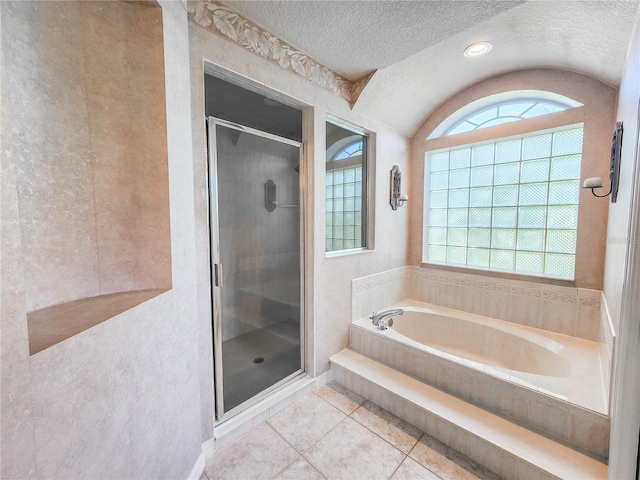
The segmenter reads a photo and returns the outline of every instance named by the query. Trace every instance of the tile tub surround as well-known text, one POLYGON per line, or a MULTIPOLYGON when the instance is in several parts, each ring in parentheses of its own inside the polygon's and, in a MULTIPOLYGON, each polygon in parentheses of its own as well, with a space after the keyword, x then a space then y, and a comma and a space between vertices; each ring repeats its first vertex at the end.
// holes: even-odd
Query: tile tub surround
POLYGON ((598 333, 598 349, 603 386, 603 390, 610 393, 605 397, 606 407, 606 411, 609 412, 610 405, 612 368, 614 360, 616 337, 607 301, 603 291, 601 300, 600 323, 598 333))
POLYGON ((404 299, 411 299, 559 333, 597 341, 600 324, 601 291, 489 277, 478 274, 461 273, 422 267, 408 266, 352 280, 352 319, 356 320, 370 314, 372 310, 381 310, 404 299))
POLYGON ((409 267, 402 267, 355 279, 351 281, 352 291, 352 320, 356 320, 364 317, 370 315, 372 311, 378 311, 403 300, 407 298, 408 290, 406 284, 408 276, 409 267))
POLYGON ((596 341, 599 322, 601 291, 514 280, 507 280, 470 274, 420 267, 408 267, 407 273, 408 283, 408 297, 420 301, 434 304, 545 330, 596 341))
POLYGON ((407 479, 422 479, 437 480, 456 479, 475 480, 480 479, 495 480, 496 475, 413 426, 338 384, 331 383, 298 400, 266 422, 259 425, 207 459, 206 469, 201 480, 274 478, 279 479, 350 479, 361 478, 402 480, 407 479), (317 414, 309 415, 311 407, 317 414))
MULTIPOLYGON (((526 387, 523 381, 519 384, 502 369, 493 369, 476 363, 458 359, 454 356, 426 348, 420 348, 408 340, 403 343, 397 332, 382 332, 370 327, 368 318, 353 324, 351 330, 351 349, 356 351, 463 399, 535 430, 552 436, 600 458, 606 458, 608 454, 609 419, 606 415, 569 403, 565 400, 547 394, 540 390, 526 387)), ((591 342, 579 339, 573 339, 580 347, 591 348, 593 363, 598 364, 597 347, 591 342)), ((595 378, 595 390, 600 388, 599 378, 595 378)), ((604 397, 599 402, 603 409, 604 397)), ((531 378, 543 378, 532 374, 531 378)), ((526 373, 523 378, 529 379, 526 373)))

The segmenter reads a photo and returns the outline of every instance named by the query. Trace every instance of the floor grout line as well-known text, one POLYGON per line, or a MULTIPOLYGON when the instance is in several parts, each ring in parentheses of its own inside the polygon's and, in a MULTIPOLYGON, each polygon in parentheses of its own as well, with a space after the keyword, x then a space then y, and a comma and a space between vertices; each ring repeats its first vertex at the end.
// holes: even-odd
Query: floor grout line
MULTIPOLYGON (((346 418, 350 418, 356 423, 364 428, 376 436, 388 445, 398 451, 404 456, 396 468, 388 478, 390 479, 400 466, 406 459, 415 446, 425 433, 418 429, 421 433, 421 434, 416 441, 410 448, 408 453, 405 453, 397 447, 389 442, 389 441, 382 437, 376 432, 353 417, 354 413, 361 408, 368 402, 374 404, 364 397, 360 396, 364 401, 357 406, 350 414, 346 414, 346 418)), ((321 395, 316 394, 319 397, 342 412, 345 413, 337 407, 327 400, 320 396, 321 395)), ((411 425, 398 417, 394 415, 395 417, 408 424, 411 425)), ((344 397, 348 398, 347 396, 339 392, 338 393, 344 397)), ((314 443, 307 451, 311 449, 315 444, 314 443)), ((335 428, 341 423, 344 419, 338 424, 335 428)), ((330 432, 326 432, 325 437, 326 435, 330 432)), ((321 440, 319 438, 318 442, 321 440)), ((311 392, 315 393, 315 391, 311 392)), ((416 428, 418 427, 413 426, 416 428)), ((356 403, 358 402, 353 402, 356 403)), ((378 407, 381 408, 383 407, 378 407)))
POLYGON ((269 425, 268 420, 263 423, 265 423, 284 441, 291 447, 298 456, 295 460, 288 464, 274 476, 272 478, 276 478, 280 475, 292 465, 300 458, 303 458, 301 454, 292 446, 270 423, 269 425))
MULTIPOLYGON (((326 479, 326 476, 319 470, 305 457, 304 453, 309 451, 312 448, 341 423, 349 416, 345 416, 345 418, 343 418, 333 427, 312 444, 305 450, 301 452, 286 439, 274 426, 269 423, 269 418, 265 421, 276 433, 279 436, 302 458, 324 478, 326 479)), ((296 461, 294 461, 278 474, 279 475, 292 465, 296 461)), ((290 407, 294 402, 292 404, 286 407, 283 411, 290 407)), ((318 396, 320 398, 326 402, 327 401, 318 396)), ((337 409, 341 413, 345 413, 337 409)), ((316 393, 313 391, 309 393, 316 393)), ((297 401, 301 399, 295 400, 297 401)))
POLYGON ((409 458, 427 470, 438 478, 442 480, 442 477, 441 477, 435 472, 428 467, 422 464, 415 459, 410 456, 411 452, 415 451, 414 450, 420 442, 420 440, 426 436, 430 436, 425 432, 423 432, 416 443, 413 446, 407 456, 409 458))
POLYGON ((408 455, 405 455, 401 462, 400 462, 396 468, 391 474, 388 478, 387 480, 390 480, 395 474, 408 457, 408 455))
POLYGON ((412 451, 419 441, 426 433, 417 427, 391 413, 379 406, 365 399, 365 402, 355 409, 349 416, 356 422, 377 436, 390 445, 398 450, 405 455, 408 456, 411 451, 412 451), (377 433, 367 426, 362 423, 352 416, 356 411, 363 407, 366 402, 368 402, 378 407, 394 416, 403 422, 407 423, 417 429, 420 433, 420 435, 413 444, 409 450, 409 452, 405 454, 404 452, 377 433))
POLYGON ((303 452, 302 455, 307 452, 323 439, 336 428, 348 418, 348 416, 344 416, 346 417, 342 419, 337 424, 324 434, 316 441, 303 452))
MULTIPOLYGON (((364 401, 357 406, 350 414, 347 414, 343 411, 324 398, 317 394, 315 390, 310 393, 313 393, 324 401, 340 411, 341 413, 345 414, 345 418, 344 418, 330 430, 326 433, 306 450, 304 451, 307 452, 323 439, 327 435, 348 418, 349 418, 356 423, 375 435, 391 447, 399 451, 404 457, 389 478, 390 478, 404 461, 408 455, 403 452, 366 426, 361 423, 356 419, 352 417, 353 413, 363 406, 368 401, 363 397, 364 401)), ((312 467, 315 467, 303 454, 303 456, 312 467)), ((344 397, 349 398, 339 392, 338 393, 344 397)), ((322 472, 318 472, 322 475, 322 472)))
POLYGON ((317 468, 303 456, 302 457, 306 462, 309 465, 324 479, 327 479, 327 477, 317 468))

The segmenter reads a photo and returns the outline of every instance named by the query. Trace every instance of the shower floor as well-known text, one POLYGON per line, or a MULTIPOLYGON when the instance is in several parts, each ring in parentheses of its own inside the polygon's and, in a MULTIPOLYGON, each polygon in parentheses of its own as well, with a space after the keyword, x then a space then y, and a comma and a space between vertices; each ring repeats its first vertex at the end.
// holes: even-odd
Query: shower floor
POLYGON ((300 352, 300 331, 299 320, 287 319, 236 337, 223 342, 222 350, 223 364, 224 410, 228 411, 283 379, 300 369, 301 365, 300 352), (259 363, 253 362, 257 359, 259 363))

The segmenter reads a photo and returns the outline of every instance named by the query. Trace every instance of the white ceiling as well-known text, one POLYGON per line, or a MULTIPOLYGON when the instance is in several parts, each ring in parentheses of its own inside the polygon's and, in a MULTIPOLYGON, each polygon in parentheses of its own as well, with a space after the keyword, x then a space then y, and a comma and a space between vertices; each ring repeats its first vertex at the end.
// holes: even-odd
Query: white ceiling
POLYGON ((452 0, 444 1, 418 1, 406 0, 364 1, 272 0, 248 1, 224 1, 224 3, 327 66, 353 80, 378 69, 353 109, 411 136, 433 109, 458 91, 493 75, 519 69, 539 67, 563 68, 592 76, 614 86, 619 84, 628 48, 638 17, 639 0, 479 1, 452 0), (495 48, 483 58, 465 59, 462 53, 466 46, 478 40, 490 40, 495 48))

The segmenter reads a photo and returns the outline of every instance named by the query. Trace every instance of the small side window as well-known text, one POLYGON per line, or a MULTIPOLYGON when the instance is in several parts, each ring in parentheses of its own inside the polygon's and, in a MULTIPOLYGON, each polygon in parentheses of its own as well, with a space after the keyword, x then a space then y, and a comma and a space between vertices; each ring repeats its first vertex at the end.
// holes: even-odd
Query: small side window
POLYGON ((331 122, 327 122, 326 129, 327 154, 326 163, 326 252, 332 252, 365 248, 369 247, 367 235, 367 168, 369 144, 369 136, 364 132, 358 132, 353 129, 349 129, 331 122))

